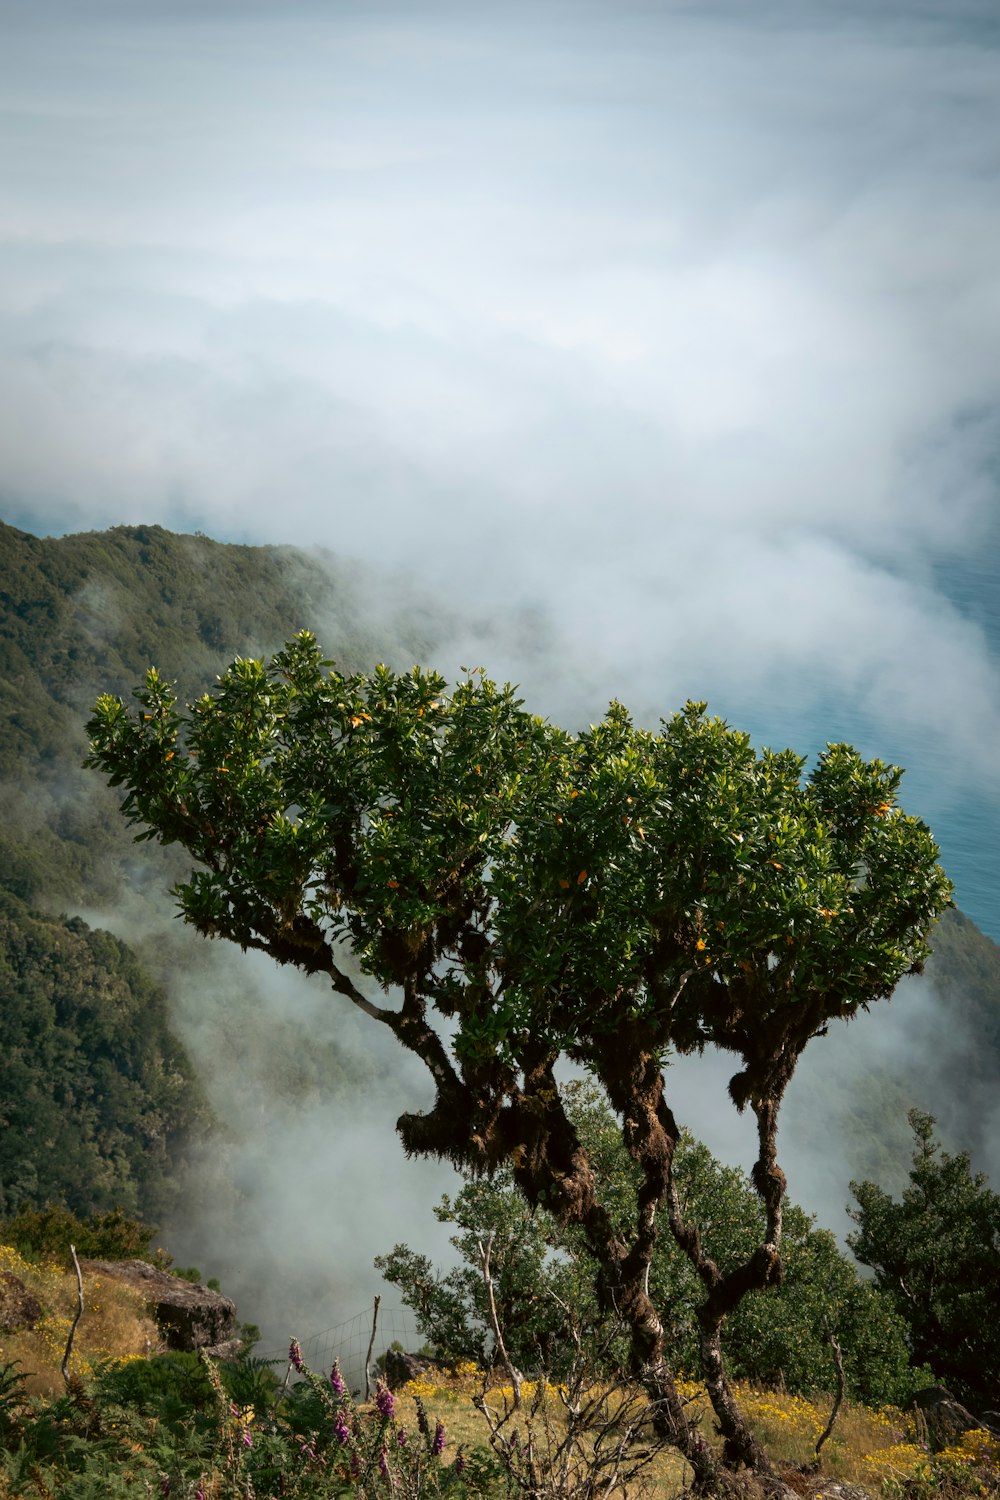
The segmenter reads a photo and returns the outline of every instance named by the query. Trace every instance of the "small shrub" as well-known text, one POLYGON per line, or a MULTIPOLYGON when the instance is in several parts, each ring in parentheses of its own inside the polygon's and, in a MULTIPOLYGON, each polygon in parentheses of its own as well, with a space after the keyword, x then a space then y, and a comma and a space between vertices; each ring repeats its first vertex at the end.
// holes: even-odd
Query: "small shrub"
POLYGON ((171 1275, 192 1284, 199 1285, 202 1283, 201 1270, 194 1266, 185 1268, 172 1267, 170 1271, 171 1275))
POLYGON ((12 1218, 0 1222, 0 1242, 14 1247, 26 1260, 37 1261, 45 1257, 52 1257, 64 1261, 69 1257, 71 1244, 80 1258, 111 1260, 130 1259, 151 1259, 149 1248, 156 1230, 128 1216, 119 1208, 82 1219, 61 1205, 51 1205, 43 1209, 24 1206, 12 1218))
POLYGON ((215 1400, 214 1387, 206 1372, 204 1363, 195 1352, 173 1351, 149 1359, 113 1360, 102 1366, 97 1375, 96 1390, 98 1398, 149 1415, 155 1415, 173 1422, 182 1413, 190 1415, 211 1410, 215 1400))

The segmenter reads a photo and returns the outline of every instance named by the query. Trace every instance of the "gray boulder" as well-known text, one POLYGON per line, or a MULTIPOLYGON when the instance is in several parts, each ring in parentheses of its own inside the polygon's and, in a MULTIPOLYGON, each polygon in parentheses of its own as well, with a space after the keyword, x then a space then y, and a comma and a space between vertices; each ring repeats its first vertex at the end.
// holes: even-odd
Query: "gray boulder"
POLYGON ((93 1274, 122 1282, 138 1291, 157 1324, 169 1348, 190 1351, 202 1349, 213 1353, 219 1346, 233 1347, 232 1342, 237 1338, 236 1307, 232 1300, 209 1288, 184 1281, 140 1260, 114 1261, 82 1260, 81 1267, 82 1275, 93 1274))
POLYGON ((390 1389, 397 1390, 428 1372, 446 1371, 450 1367, 442 1361, 429 1357, 390 1348, 386 1351, 384 1365, 384 1378, 390 1389))
POLYGON ((926 1426, 928 1444, 933 1452, 939 1452, 955 1444, 965 1432, 978 1428, 982 1423, 960 1403, 954 1395, 943 1386, 934 1385, 915 1392, 908 1406, 917 1412, 926 1426))

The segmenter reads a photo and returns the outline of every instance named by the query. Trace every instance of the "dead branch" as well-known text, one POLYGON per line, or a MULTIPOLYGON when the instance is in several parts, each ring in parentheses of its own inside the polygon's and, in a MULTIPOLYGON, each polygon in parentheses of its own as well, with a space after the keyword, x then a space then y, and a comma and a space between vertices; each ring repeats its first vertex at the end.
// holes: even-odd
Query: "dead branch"
POLYGON ((505 1345, 497 1314, 491 1270, 491 1257, 494 1235, 491 1230, 484 1245, 482 1241, 478 1241, 484 1283, 490 1315, 493 1334, 501 1357, 512 1384, 514 1395, 514 1410, 519 1410, 521 1406, 521 1376, 511 1360, 505 1345))
POLYGON ((77 1327, 84 1310, 82 1274, 74 1245, 70 1244, 70 1249, 77 1280, 77 1309, 69 1330, 61 1367, 61 1372, 64 1380, 68 1385, 69 1377, 69 1367, 74 1339, 77 1327))
POLYGON ((365 1402, 370 1400, 371 1391, 370 1370, 372 1353, 376 1335, 377 1322, 381 1296, 376 1294, 374 1298, 371 1333, 366 1356, 365 1369, 365 1402))
POLYGON ((818 1463, 820 1450, 831 1434, 843 1400, 845 1391, 845 1377, 842 1350, 836 1337, 831 1330, 827 1336, 833 1352, 837 1378, 837 1389, 831 1413, 825 1429, 817 1441, 815 1447, 815 1458, 818 1463))

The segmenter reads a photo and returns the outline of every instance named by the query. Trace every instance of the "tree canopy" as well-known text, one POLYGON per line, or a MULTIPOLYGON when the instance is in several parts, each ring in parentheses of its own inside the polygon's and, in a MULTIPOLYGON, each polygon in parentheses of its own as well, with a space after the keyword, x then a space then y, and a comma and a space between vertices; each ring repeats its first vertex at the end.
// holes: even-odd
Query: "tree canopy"
POLYGON ((91 763, 124 789, 123 812, 148 837, 183 844, 199 865, 177 891, 184 917, 197 928, 320 975, 427 1064, 437 1092, 432 1110, 402 1116, 397 1127, 407 1152, 439 1154, 477 1172, 508 1164, 526 1200, 581 1228, 601 1273, 602 1294, 617 1305, 631 1328, 634 1358, 703 1485, 713 1477, 688 1427, 664 1358, 664 1324, 647 1291, 660 1205, 704 1287, 699 1316, 702 1366, 732 1461, 766 1465, 728 1390, 721 1354, 721 1325, 745 1294, 779 1280, 783 1177, 776 1156, 777 1110, 800 1053, 828 1024, 884 997, 927 956, 927 929, 950 899, 929 829, 897 807, 900 770, 831 744, 810 771, 793 751, 756 750, 748 738, 692 702, 653 732, 635 726, 622 704, 613 703, 600 724, 573 735, 526 711, 514 690, 473 671, 449 693, 437 672, 343 674, 321 658, 315 639, 304 631, 269 662, 240 659, 184 714, 170 685, 151 670, 133 712, 118 697, 102 696, 90 725, 91 763), (752 1178, 765 1212, 762 1238, 749 1255, 723 1270, 686 1216, 671 1173, 679 1130, 664 1093, 663 1059, 713 1045, 733 1055, 732 1099, 757 1117, 758 1154, 752 1178), (603 1087, 639 1176, 629 1231, 623 1235, 602 1202, 596 1174, 562 1099, 554 1068, 562 1055, 581 1063, 603 1087), (352 975, 344 951, 391 998, 380 1003, 352 975))

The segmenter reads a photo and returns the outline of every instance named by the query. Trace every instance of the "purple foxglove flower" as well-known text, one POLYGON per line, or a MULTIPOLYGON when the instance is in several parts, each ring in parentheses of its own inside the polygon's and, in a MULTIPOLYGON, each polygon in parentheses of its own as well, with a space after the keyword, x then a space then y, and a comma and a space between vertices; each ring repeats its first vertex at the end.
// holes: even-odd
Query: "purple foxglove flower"
POLYGON ((434 1436, 431 1447, 431 1451, 434 1456, 439 1456, 443 1450, 445 1445, 445 1426, 439 1418, 436 1423, 436 1427, 434 1436))
POLYGON ((397 1443, 399 1447, 405 1447, 407 1442, 407 1436, 405 1428, 402 1426, 397 1427, 396 1437, 397 1443))
POLYGON ((380 1379, 377 1383, 375 1405, 380 1415, 387 1420, 393 1418, 395 1407, 394 1395, 385 1383, 380 1379))
POLYGON ((361 1469, 361 1464, 360 1459, 356 1451, 351 1453, 350 1465, 352 1476, 356 1478, 360 1475, 361 1469))
POLYGON ((389 1469, 388 1456, 384 1446, 379 1453, 378 1464, 379 1471, 385 1479, 389 1477, 389 1469))
POLYGON ((169 1497, 171 1491, 171 1482, 168 1476, 164 1475, 161 1480, 160 1487, 161 1495, 169 1497))
POLYGON ((330 1382, 334 1392, 338 1395, 344 1395, 346 1390, 346 1386, 340 1371, 339 1362, 335 1360, 330 1373, 330 1382))
POLYGON ((429 1426, 428 1421, 424 1407, 419 1397, 415 1401, 417 1416, 417 1422, 420 1433, 425 1436, 429 1436, 429 1426))
POLYGON ((301 1372, 303 1365, 303 1360, 301 1348, 299 1341, 293 1338, 290 1342, 288 1357, 289 1362, 297 1372, 301 1372))
POLYGON ((346 1445, 350 1443, 351 1439, 351 1433, 346 1421, 342 1413, 338 1413, 334 1426, 334 1434, 339 1443, 346 1445))
POLYGON ((245 1448, 249 1449, 252 1447, 253 1441, 252 1435, 249 1430, 244 1430, 242 1437, 243 1444, 245 1448))

